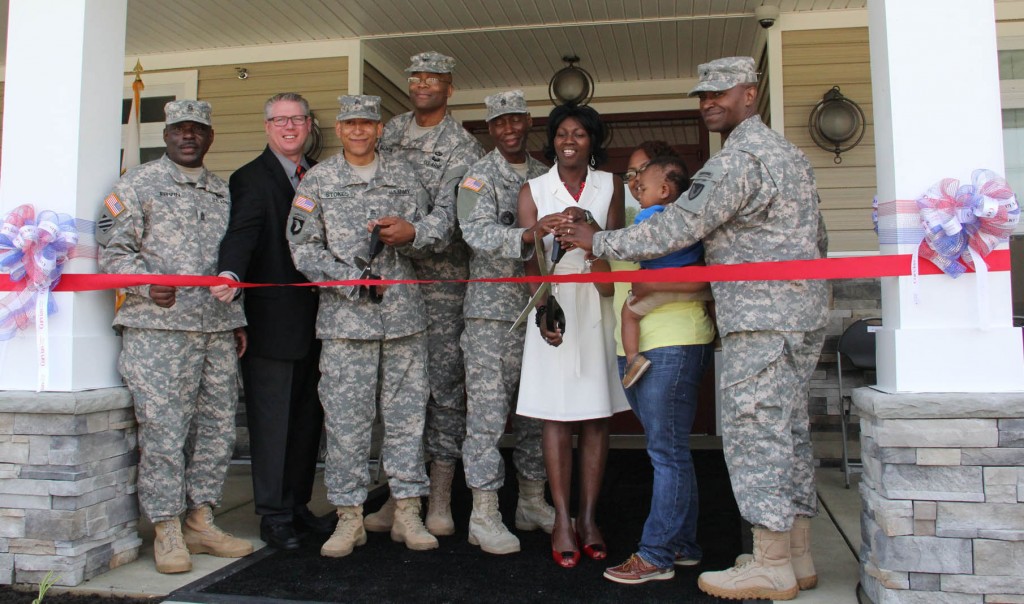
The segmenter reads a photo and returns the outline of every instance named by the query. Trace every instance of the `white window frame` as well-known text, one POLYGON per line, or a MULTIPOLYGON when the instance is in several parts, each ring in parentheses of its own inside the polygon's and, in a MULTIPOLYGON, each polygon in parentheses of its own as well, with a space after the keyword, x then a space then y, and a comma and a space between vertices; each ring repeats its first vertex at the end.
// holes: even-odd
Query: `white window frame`
MULTIPOLYGON (((149 73, 143 72, 141 76, 144 84, 144 89, 141 94, 142 98, 165 96, 172 96, 176 99, 196 99, 198 90, 198 70, 181 70, 149 73)), ((140 130, 140 148, 165 147, 162 136, 164 124, 160 122, 141 123, 140 130)), ((123 99, 133 99, 132 85, 135 79, 134 73, 124 76, 123 91, 123 99)), ((122 150, 127 139, 127 125, 122 126, 121 144, 122 150)))

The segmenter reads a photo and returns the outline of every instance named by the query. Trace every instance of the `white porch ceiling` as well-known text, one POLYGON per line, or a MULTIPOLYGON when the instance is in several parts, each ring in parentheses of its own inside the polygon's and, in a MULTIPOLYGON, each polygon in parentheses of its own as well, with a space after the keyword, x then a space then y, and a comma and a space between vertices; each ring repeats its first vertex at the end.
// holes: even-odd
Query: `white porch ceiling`
MULTIPOLYGON (((721 56, 753 53, 760 28, 753 17, 754 9, 763 3, 777 5, 783 13, 864 9, 865 0, 285 0, 128 0, 126 56, 132 56, 345 39, 365 39, 365 45, 397 71, 405 68, 411 55, 430 48, 457 58, 457 81, 460 89, 493 88, 513 81, 522 86, 545 86, 552 72, 564 66, 561 56, 573 53, 598 82, 623 82, 693 78, 697 64, 721 56)), ((6 37, 7 0, 0 0, 1 32, 6 37)))

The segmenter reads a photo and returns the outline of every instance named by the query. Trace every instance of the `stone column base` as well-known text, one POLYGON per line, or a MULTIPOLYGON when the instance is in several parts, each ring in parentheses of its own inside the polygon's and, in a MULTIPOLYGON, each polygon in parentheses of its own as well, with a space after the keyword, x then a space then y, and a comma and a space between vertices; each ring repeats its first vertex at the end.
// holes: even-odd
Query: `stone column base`
POLYGON ((1024 602, 1024 481, 1024 393, 1000 394, 968 393, 886 394, 867 387, 853 390, 853 400, 861 415, 861 442, 864 472, 860 488, 862 507, 861 584, 875 604, 932 602, 936 603, 981 604, 988 602, 1024 602))
POLYGON ((136 560, 141 542, 136 530, 139 514, 136 492, 137 463, 137 429, 131 397, 125 387, 79 392, 0 392, 0 584, 38 583, 52 570, 57 585, 72 586, 122 564, 136 560))

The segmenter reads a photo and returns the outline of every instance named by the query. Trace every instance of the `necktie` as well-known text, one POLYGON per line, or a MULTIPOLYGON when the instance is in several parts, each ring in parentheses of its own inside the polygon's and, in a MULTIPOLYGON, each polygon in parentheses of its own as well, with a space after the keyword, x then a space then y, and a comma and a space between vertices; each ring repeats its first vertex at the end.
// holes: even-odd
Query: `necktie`
POLYGON ((300 183, 306 171, 301 164, 296 166, 295 175, 296 178, 300 183))

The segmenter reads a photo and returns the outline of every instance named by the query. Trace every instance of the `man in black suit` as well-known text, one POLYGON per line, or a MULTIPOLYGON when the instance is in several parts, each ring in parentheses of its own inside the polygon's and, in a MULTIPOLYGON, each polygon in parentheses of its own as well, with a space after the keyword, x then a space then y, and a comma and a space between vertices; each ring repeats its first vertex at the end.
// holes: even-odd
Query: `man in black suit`
MULTIPOLYGON (((324 415, 317 394, 320 342, 314 338, 319 295, 314 287, 266 287, 249 289, 243 298, 250 346, 241 361, 250 442, 255 510, 261 517, 261 540, 279 549, 297 549, 300 545, 299 535, 307 530, 330 535, 336 519, 315 517, 306 505, 310 500, 324 415)), ((268 144, 261 155, 235 172, 230 179, 231 206, 230 223, 219 250, 218 272, 222 276, 253 283, 299 283, 307 280, 295 269, 286 238, 286 221, 295 191, 305 171, 316 164, 302 154, 312 126, 308 102, 296 93, 281 93, 270 98, 265 105, 265 128, 268 144)), ((224 285, 214 288, 214 296, 227 303, 238 295, 241 290, 224 285)))

